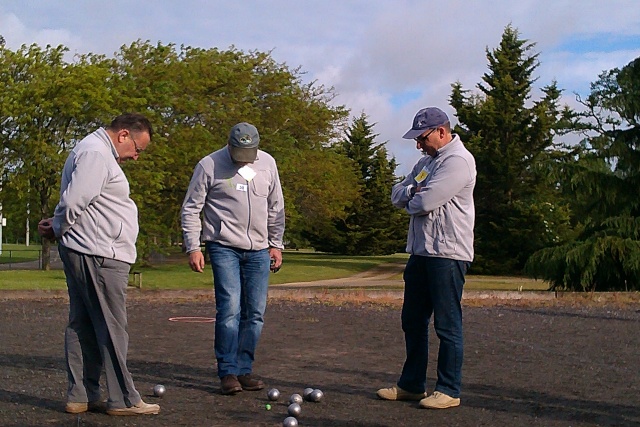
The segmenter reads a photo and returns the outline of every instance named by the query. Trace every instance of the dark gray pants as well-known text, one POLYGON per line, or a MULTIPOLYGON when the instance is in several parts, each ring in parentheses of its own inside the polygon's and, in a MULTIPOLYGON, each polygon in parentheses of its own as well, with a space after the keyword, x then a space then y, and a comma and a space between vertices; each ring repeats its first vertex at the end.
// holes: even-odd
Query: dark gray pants
POLYGON ((99 380, 103 367, 105 371, 109 408, 124 408, 139 403, 141 399, 126 365, 129 338, 127 330, 126 290, 130 265, 120 261, 82 254, 58 244, 60 256, 64 266, 70 302, 69 311, 69 321, 65 333, 65 352, 69 385, 67 396, 68 402, 87 402, 100 400, 99 380))

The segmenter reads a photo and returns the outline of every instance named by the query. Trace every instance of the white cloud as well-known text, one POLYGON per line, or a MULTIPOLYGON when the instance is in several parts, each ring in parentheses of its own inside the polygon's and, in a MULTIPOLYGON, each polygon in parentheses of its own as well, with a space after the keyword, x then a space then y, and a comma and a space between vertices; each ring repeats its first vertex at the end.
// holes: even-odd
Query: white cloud
POLYGON ((47 28, 37 29, 26 27, 15 14, 0 14, 0 33, 5 38, 6 46, 14 50, 23 45, 37 44, 43 47, 47 45, 56 46, 61 45, 68 46, 72 46, 78 42, 78 37, 74 37, 68 30, 47 28))
POLYGON ((419 155, 412 142, 401 139, 417 110, 427 105, 438 105, 453 117, 454 111, 447 105, 452 83, 459 80, 465 89, 473 90, 487 69, 485 48, 497 48, 505 27, 510 24, 519 31, 521 37, 535 43, 541 66, 536 70, 537 88, 557 80, 569 104, 575 105, 573 92, 587 93, 589 85, 602 71, 624 66, 640 53, 640 8, 635 0, 584 0, 579 2, 567 0, 476 0, 452 0, 438 4, 421 0, 372 1, 366 0, 248 0, 232 2, 225 0, 140 0, 136 2, 113 0, 108 5, 98 0, 39 1, 31 0, 4 0, 0 7, 0 31, 10 48, 32 43, 68 46, 72 52, 113 54, 122 46, 138 39, 200 47, 225 49, 232 45, 241 50, 271 51, 275 60, 306 71, 305 78, 336 89, 339 96, 335 101, 350 108, 354 117, 365 111, 376 125, 375 130, 402 164, 397 172, 406 174, 419 155), (573 43, 582 40, 599 40, 604 37, 614 40, 603 48, 583 42, 579 49, 573 43), (626 40, 626 45, 615 46, 616 39, 626 40))

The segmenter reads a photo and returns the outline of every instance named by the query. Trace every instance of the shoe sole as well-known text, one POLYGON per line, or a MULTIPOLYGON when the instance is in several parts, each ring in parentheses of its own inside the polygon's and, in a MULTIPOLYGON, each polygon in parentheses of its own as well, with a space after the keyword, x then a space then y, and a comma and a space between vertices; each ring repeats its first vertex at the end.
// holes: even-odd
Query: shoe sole
POLYGON ((147 415, 154 415, 158 414, 160 411, 159 409, 158 410, 140 411, 142 412, 130 411, 121 410, 123 411, 113 410, 108 410, 105 412, 109 415, 114 416, 126 416, 147 415))
POLYGON ((221 389, 221 394, 224 395, 234 395, 243 391, 243 388, 241 387, 235 387, 235 388, 224 390, 226 389, 221 389))
POLYGON ((419 401, 425 398, 426 394, 411 396, 401 395, 401 396, 390 394, 389 396, 385 396, 379 392, 375 393, 379 399, 391 401, 419 401))
POLYGON ((258 391, 264 389, 264 385, 259 385, 257 386, 250 386, 252 387, 246 386, 248 387, 243 386, 242 389, 248 391, 258 391))
POLYGON ((423 399, 424 399, 424 397, 406 398, 389 398, 378 395, 378 398, 382 400, 391 401, 419 401, 423 399))

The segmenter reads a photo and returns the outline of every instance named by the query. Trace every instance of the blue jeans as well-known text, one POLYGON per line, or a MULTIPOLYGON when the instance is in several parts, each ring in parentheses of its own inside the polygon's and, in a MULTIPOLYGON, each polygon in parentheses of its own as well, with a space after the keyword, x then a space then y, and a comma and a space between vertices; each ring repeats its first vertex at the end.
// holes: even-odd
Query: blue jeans
POLYGON ((262 330, 267 300, 268 284, 270 269, 270 257, 267 249, 254 251, 238 249, 207 241, 206 249, 210 257, 213 273, 216 316, 214 348, 218 366, 218 377, 222 378, 229 374, 242 375, 251 373, 256 349, 262 330))
POLYGON ((432 313, 434 317, 434 328, 440 341, 437 363, 437 381, 434 389, 455 398, 459 397, 461 388, 461 374, 463 358, 463 337, 461 300, 466 271, 471 263, 451 259, 411 255, 406 266, 403 277, 405 282, 404 299, 401 317, 403 330, 405 335, 406 357, 401 376, 397 384, 400 388, 413 393, 423 393, 426 389, 426 375, 428 360, 428 328, 432 313))

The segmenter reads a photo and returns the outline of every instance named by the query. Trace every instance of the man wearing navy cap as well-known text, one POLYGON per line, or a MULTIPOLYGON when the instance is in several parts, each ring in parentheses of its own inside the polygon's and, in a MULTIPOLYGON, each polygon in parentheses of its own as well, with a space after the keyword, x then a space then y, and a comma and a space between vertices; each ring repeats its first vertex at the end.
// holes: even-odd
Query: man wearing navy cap
POLYGON ((237 124, 231 129, 226 146, 203 158, 195 168, 182 208, 182 226, 186 251, 189 255, 189 264, 193 271, 202 273, 205 263, 204 256, 200 249, 200 241, 204 241, 212 265, 216 311, 214 347, 217 362, 222 394, 231 395, 245 390, 254 391, 264 388, 264 382, 252 375, 252 368, 256 347, 262 331, 266 306, 269 272, 278 270, 282 263, 283 236, 285 223, 284 204, 278 171, 273 157, 258 148, 260 139, 256 126, 243 122, 237 124), (199 218, 202 211, 203 221, 199 218))
POLYGON ((378 397, 385 400, 419 400, 422 408, 441 409, 460 405, 461 373, 463 357, 463 343, 461 299, 466 273, 473 259, 473 231, 475 215, 473 194, 476 178, 475 160, 457 135, 451 133, 450 121, 446 114, 436 106, 420 109, 415 116, 411 128, 402 138, 416 140, 416 146, 424 155, 404 180, 393 187, 391 199, 394 206, 404 209, 410 214, 410 221, 406 251, 411 254, 404 272, 405 291, 401 317, 406 347, 406 357, 401 375, 396 385, 378 390, 378 397), (434 394, 426 394, 426 376, 428 357, 428 326, 433 313, 434 327, 440 341, 437 366, 437 379, 434 394))

